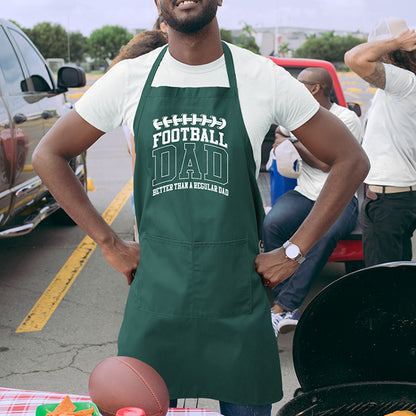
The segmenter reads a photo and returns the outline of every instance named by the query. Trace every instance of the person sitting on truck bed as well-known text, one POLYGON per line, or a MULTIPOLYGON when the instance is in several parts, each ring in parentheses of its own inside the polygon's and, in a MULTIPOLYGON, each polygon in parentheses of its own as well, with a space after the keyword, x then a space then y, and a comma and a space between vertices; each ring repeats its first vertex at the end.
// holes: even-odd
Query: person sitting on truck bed
MULTIPOLYGON (((265 219, 263 227, 263 233, 264 247, 266 252, 282 246, 298 228, 312 209, 317 198, 327 178, 330 166, 315 157, 283 127, 276 128, 276 137, 274 148, 285 142, 284 146, 290 146, 291 141, 299 154, 302 161, 298 183, 294 190, 290 190, 279 197, 265 219)), ((309 291, 314 278, 320 273, 336 246, 338 241, 350 233, 355 227, 358 214, 358 200, 354 196, 348 205, 335 223, 319 242, 307 253, 302 263, 292 276, 281 283, 273 289, 274 303, 272 310, 272 321, 276 336, 281 332, 288 332, 295 327, 300 315, 299 308, 309 291)), ((361 141, 361 124, 359 119, 353 111, 331 102, 329 97, 332 87, 332 79, 328 71, 322 68, 306 68, 298 75, 298 80, 304 84, 320 104, 343 121, 357 140, 361 141)), ((277 165, 279 165, 279 151, 275 152, 277 165)), ((302 262, 303 258, 297 261, 302 262)))

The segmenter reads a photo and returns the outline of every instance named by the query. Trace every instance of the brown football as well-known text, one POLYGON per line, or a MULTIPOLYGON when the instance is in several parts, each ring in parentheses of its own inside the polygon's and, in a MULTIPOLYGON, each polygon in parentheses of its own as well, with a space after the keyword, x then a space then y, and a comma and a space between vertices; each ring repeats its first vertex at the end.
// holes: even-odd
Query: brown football
POLYGON ((121 356, 107 358, 96 366, 90 375, 88 388, 91 399, 96 405, 103 416, 115 416, 118 409, 126 407, 138 407, 143 409, 147 416, 165 416, 169 406, 169 395, 168 390, 164 381, 157 371, 144 362, 134 358, 121 356))

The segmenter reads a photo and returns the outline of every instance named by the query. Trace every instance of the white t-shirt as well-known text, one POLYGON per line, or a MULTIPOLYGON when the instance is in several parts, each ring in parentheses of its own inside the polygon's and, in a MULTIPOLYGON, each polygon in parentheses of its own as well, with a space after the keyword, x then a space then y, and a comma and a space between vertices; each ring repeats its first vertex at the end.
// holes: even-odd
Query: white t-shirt
POLYGON ((369 158, 371 167, 365 183, 374 185, 397 186, 411 186, 416 184, 416 75, 411 72, 389 64, 384 64, 386 76, 386 85, 384 90, 378 89, 374 97, 363 141, 363 147, 369 158))
MULTIPOLYGON (((318 197, 324 185, 329 173, 313 167, 303 161, 301 170, 297 180, 298 185, 294 189, 309 199, 315 201, 318 197)), ((329 111, 340 119, 348 128, 356 139, 360 142, 362 132, 361 123, 356 113, 335 103, 333 103, 329 111)), ((282 132, 286 135, 286 130, 281 128, 282 132)), ((276 162, 278 165, 279 161, 276 156, 276 162)), ((290 135, 294 137, 293 134, 290 135)))
MULTIPOLYGON (((234 60, 239 98, 244 121, 252 146, 258 173, 261 160, 261 145, 269 129, 272 124, 282 124, 293 130, 301 126, 318 111, 319 106, 305 87, 291 76, 287 71, 275 64, 270 60, 233 45, 229 45, 234 60)), ((135 116, 141 93, 152 66, 161 50, 160 48, 134 59, 121 61, 106 74, 98 80, 93 85, 75 105, 76 111, 89 123, 102 131, 107 132, 121 125, 126 125, 132 131, 135 116)), ((197 66, 186 65, 174 59, 167 50, 153 81, 153 86, 191 87, 229 86, 224 56, 215 61, 205 65, 197 66)))

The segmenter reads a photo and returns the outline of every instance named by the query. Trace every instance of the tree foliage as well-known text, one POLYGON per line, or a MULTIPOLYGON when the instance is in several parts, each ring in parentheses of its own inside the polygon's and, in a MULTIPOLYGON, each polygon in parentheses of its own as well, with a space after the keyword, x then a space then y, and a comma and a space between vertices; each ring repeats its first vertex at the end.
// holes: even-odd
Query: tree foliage
POLYGON ((89 51, 92 58, 99 60, 112 60, 119 52, 121 47, 134 37, 127 29, 120 26, 105 26, 92 32, 89 38, 89 42, 90 46, 89 51))
POLYGON ((68 55, 68 42, 67 33, 63 27, 59 24, 53 24, 49 22, 37 23, 32 29, 21 28, 36 46, 45 58, 61 58, 66 59, 68 55))
POLYGON ((70 48, 69 46, 70 56, 70 62, 76 63, 79 66, 86 56, 89 50, 89 39, 85 37, 79 32, 71 32, 69 36, 70 48))
POLYGON ((231 31, 230 30, 220 29, 220 35, 222 40, 229 43, 234 43, 231 31))
POLYGON ((253 33, 255 33, 254 29, 250 25, 246 24, 242 29, 242 33, 237 38, 233 38, 231 30, 220 29, 221 39, 229 43, 235 44, 241 47, 249 50, 257 54, 261 53, 260 52, 260 48, 257 44, 253 33))
POLYGON ((287 43, 282 43, 278 48, 278 56, 281 57, 287 57, 292 50, 292 49, 289 48, 289 44, 287 43))
POLYGON ((260 52, 260 48, 257 44, 254 35, 255 31, 254 30, 250 25, 246 24, 245 25, 242 29, 242 32, 238 37, 236 44, 241 47, 249 50, 257 54, 261 53, 260 52))
POLYGON ((364 42, 364 40, 355 37, 351 35, 345 37, 335 36, 333 31, 322 34, 321 38, 314 35, 309 36, 305 43, 298 48, 294 53, 294 57, 304 58, 323 59, 332 62, 343 62, 345 52, 357 45, 364 42))

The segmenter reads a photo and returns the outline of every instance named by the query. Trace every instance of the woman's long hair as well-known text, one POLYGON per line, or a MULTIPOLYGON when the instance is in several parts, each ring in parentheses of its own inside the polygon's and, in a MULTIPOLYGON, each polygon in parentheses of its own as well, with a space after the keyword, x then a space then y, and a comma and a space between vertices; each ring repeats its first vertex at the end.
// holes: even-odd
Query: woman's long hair
POLYGON ((410 71, 416 74, 416 51, 411 52, 400 50, 396 50, 387 55, 390 62, 394 65, 399 67, 410 71))
POLYGON ((166 34, 159 30, 146 30, 141 32, 131 39, 126 45, 122 46, 119 53, 113 60, 109 68, 113 67, 115 64, 125 59, 132 59, 147 53, 155 49, 168 43, 168 39, 166 34))

